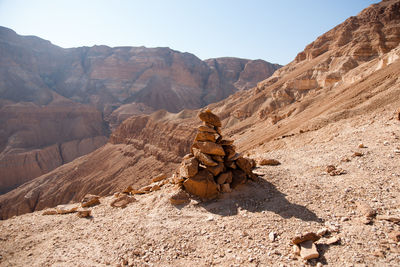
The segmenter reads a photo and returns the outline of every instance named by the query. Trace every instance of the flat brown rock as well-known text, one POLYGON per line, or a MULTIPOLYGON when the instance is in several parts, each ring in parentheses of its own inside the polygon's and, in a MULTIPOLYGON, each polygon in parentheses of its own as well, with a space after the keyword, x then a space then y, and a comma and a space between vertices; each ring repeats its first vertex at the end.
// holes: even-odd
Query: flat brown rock
POLYGON ((195 156, 195 158, 199 160, 201 163, 207 166, 216 166, 219 164, 216 162, 212 160, 211 156, 210 156, 206 154, 201 152, 200 149, 194 148, 193 147, 193 152, 195 156))
POLYGON ((278 160, 272 159, 262 159, 258 161, 258 164, 262 166, 264 165, 271 166, 276 166, 281 164, 278 160))
POLYGON ((199 113, 199 119, 207 123, 217 127, 221 127, 222 125, 220 120, 218 116, 214 114, 208 109, 206 111, 202 112, 199 113))
POLYGON ((78 204, 68 204, 64 205, 58 205, 56 208, 57 213, 60 214, 65 214, 72 213, 76 212, 79 207, 78 204))
POLYGON ((310 240, 308 241, 306 241, 299 244, 300 248, 300 256, 303 258, 301 259, 307 260, 317 258, 319 257, 319 254, 316 245, 310 240))
POLYGON ((160 174, 152 179, 152 182, 158 182, 166 179, 167 177, 167 175, 163 173, 160 174))
POLYGON ((217 184, 214 181, 212 174, 206 170, 202 170, 197 174, 193 177, 186 180, 183 184, 184 187, 187 192, 193 195, 195 195, 203 199, 211 199, 215 198, 218 194, 217 188, 217 184))
POLYGON ((197 174, 198 170, 198 165, 199 163, 197 159, 195 158, 184 159, 180 167, 180 175, 183 177, 189 178, 192 177, 197 174))
POLYGON ((306 234, 294 237, 291 241, 291 243, 296 245, 306 241, 310 241, 314 242, 320 239, 320 237, 316 234, 312 232, 308 232, 310 233, 306 233, 306 234))
POLYGON ((212 155, 225 156, 225 152, 222 146, 218 144, 211 142, 204 142, 198 141, 194 143, 192 147, 200 149, 200 151, 206 154, 212 155))
POLYGON ((213 174, 213 176, 218 176, 223 170, 224 172, 224 164, 222 163, 217 164, 219 165, 213 166, 209 166, 205 169, 207 170, 213 174))
POLYGON ((196 136, 195 139, 195 141, 203 141, 216 142, 216 138, 215 134, 212 133, 199 131, 196 136))
POLYGON ((89 207, 94 206, 100 204, 99 198, 100 198, 99 196, 90 194, 87 194, 81 201, 81 206, 84 207, 89 207))
POLYGON ((378 220, 384 220, 393 222, 397 223, 400 222, 400 217, 388 215, 377 215, 376 218, 378 220))
POLYGON ((203 125, 199 126, 198 130, 202 132, 215 133, 217 133, 217 131, 212 127, 207 126, 203 125))
POLYGON ((124 208, 130 203, 131 203, 137 200, 136 199, 127 195, 123 195, 112 201, 110 204, 111 207, 124 208))

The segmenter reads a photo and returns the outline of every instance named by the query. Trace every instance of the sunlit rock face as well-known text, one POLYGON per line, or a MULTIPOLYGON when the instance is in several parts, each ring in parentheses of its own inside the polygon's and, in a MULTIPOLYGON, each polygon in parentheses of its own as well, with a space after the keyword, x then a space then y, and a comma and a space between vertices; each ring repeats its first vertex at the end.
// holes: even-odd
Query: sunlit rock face
POLYGON ((33 178, 48 172, 61 165, 90 152, 105 144, 111 130, 116 129, 121 122, 133 115, 149 114, 161 108, 171 112, 178 112, 186 108, 194 109, 225 98, 236 91, 251 88, 258 82, 268 77, 280 66, 260 60, 255 61, 233 58, 226 58, 204 61, 189 53, 183 53, 166 48, 122 47, 112 48, 105 46, 84 47, 65 49, 53 45, 48 41, 32 36, 20 36, 10 29, 0 27, 0 120, 2 127, 0 131, 0 193, 3 193, 33 178))

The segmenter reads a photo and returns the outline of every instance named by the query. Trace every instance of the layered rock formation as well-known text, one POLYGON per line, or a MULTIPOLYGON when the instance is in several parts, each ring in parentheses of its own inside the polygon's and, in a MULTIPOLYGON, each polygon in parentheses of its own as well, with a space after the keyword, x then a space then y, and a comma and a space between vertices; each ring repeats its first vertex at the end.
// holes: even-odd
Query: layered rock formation
POLYGON ((239 185, 245 183, 247 179, 255 179, 256 175, 252 173, 252 169, 255 165, 255 163, 235 152, 235 148, 232 140, 223 139, 221 132, 221 122, 219 118, 209 110, 199 113, 199 118, 203 121, 203 125, 198 127, 198 131, 191 149, 191 153, 186 155, 183 159, 179 172, 178 184, 182 185, 187 192, 203 199, 214 199, 220 191, 226 193, 231 192, 231 188, 235 188, 239 185))
MULTIPOLYGON (((400 46, 397 40, 400 23, 399 14, 399 1, 391 0, 370 6, 356 17, 350 18, 325 35, 320 36, 317 40, 330 40, 327 51, 319 53, 310 51, 319 46, 315 43, 306 49, 304 54, 280 70, 270 78, 258 84, 257 88, 237 93, 220 102, 208 106, 221 120, 225 136, 235 140, 236 151, 250 153, 257 151, 267 152, 277 147, 281 148, 287 146, 287 140, 307 136, 308 132, 329 126, 334 122, 383 109, 392 110, 392 118, 400 105, 398 79, 400 75, 400 46), (386 40, 385 49, 377 53, 370 53, 368 58, 354 57, 353 51, 369 44, 382 44, 381 40, 386 40), (341 38, 339 32, 346 26, 352 38, 367 38, 338 47, 331 45, 341 38), (373 28, 379 24, 382 28, 373 28)), ((197 111, 186 111, 176 115, 163 112, 133 117, 123 123, 111 138, 112 144, 107 144, 104 148, 60 168, 0 197, 0 201, 2 218, 67 202, 73 199, 78 200, 87 193, 106 194, 137 183, 137 187, 148 183, 151 178, 161 172, 171 174, 179 165, 183 156, 190 152, 190 145, 196 134, 193 128, 200 126, 196 121, 197 111), (34 203, 38 198, 38 205, 28 206, 27 199, 34 203), (163 162, 166 158, 175 160, 173 164, 163 162), (166 157, 165 151, 171 151, 166 157)), ((338 131, 332 130, 332 135, 327 140, 334 139, 338 131)))
POLYGON ((0 132, 0 193, 3 193, 27 181, 74 159, 90 152, 104 144, 109 134, 108 128, 114 129, 124 120, 133 115, 149 114, 160 109, 177 112, 187 108, 199 108, 212 102, 218 101, 239 90, 247 89, 269 76, 280 66, 260 60, 254 61, 234 58, 216 59, 211 63, 202 61, 192 54, 175 51, 167 48, 121 47, 114 48, 100 46, 65 49, 53 45, 49 42, 34 36, 20 36, 8 28, 0 27, 0 121, 3 127, 0 132), (258 75, 248 75, 249 70, 255 70, 258 75))

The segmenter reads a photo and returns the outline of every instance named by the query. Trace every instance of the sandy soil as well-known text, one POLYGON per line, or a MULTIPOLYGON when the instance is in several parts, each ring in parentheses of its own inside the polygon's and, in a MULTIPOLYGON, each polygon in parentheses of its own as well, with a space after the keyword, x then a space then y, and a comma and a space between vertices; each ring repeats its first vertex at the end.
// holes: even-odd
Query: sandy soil
POLYGON ((168 198, 173 192, 173 186, 165 186, 159 191, 136 197, 137 201, 122 209, 109 207, 113 196, 101 198, 101 204, 92 208, 92 219, 77 218, 76 214, 43 216, 41 211, 16 217, 0 222, 0 266, 117 266, 121 265, 140 266, 290 266, 315 265, 319 262, 329 266, 400 266, 400 244, 391 239, 387 234, 400 229, 400 224, 376 219, 370 224, 363 224, 364 217, 357 205, 360 201, 368 204, 379 214, 388 214, 400 217, 400 154, 395 151, 400 149, 400 122, 395 119, 394 108, 389 107, 385 110, 378 110, 373 114, 336 122, 316 131, 299 134, 265 144, 251 152, 251 158, 277 158, 282 165, 257 167, 254 171, 260 175, 259 180, 242 186, 232 193, 223 195, 220 199, 208 202, 193 200, 187 205, 176 207, 168 203, 168 198), (293 254, 290 241, 296 234, 319 230, 325 227, 330 230, 330 235, 317 241, 320 259, 305 262, 293 254), (326 173, 326 165, 334 165, 345 170, 347 174, 332 177, 326 173), (340 242, 334 245, 327 245, 326 241, 331 235, 340 237, 340 242), (355 151, 363 153, 361 157, 352 157, 355 151), (271 241, 268 236, 273 231, 276 239, 271 241), (342 158, 349 158, 349 162, 342 162, 342 158), (361 142, 367 148, 358 148, 361 142))

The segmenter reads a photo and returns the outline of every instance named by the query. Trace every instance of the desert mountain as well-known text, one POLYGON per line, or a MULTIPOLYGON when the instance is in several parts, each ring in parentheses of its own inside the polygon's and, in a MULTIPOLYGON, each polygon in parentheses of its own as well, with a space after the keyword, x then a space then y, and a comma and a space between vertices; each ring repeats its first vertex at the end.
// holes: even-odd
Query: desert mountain
POLYGON ((53 45, 48 41, 32 36, 20 36, 10 29, 0 27, 0 122, 2 126, 0 132, 0 193, 4 193, 27 181, 39 176, 92 151, 106 143, 110 131, 131 115, 148 114, 160 109, 177 112, 185 108, 195 109, 216 101, 222 100, 234 92, 254 87, 256 83, 268 77, 280 66, 260 60, 250 60, 234 58, 220 58, 203 61, 190 53, 183 53, 166 48, 122 47, 112 48, 105 46, 84 47, 65 49, 53 45))
MULTIPOLYGON (((302 135, 328 128, 334 123, 360 116, 371 116, 378 110, 400 105, 399 99, 400 91, 398 78, 400 73, 400 1, 384 1, 368 8, 321 36, 296 57, 294 61, 277 71, 273 76, 258 84, 256 88, 236 93, 222 101, 208 106, 223 119, 223 127, 224 135, 232 136, 239 151, 245 152, 250 156, 270 151, 274 149, 287 147, 287 140, 302 140, 302 135)), ((177 114, 161 111, 148 115, 134 116, 123 122, 111 136, 108 144, 93 153, 78 159, 32 181, 0 197, 2 219, 7 218, 13 215, 41 209, 70 201, 78 201, 85 193, 106 194, 121 190, 129 185, 136 187, 143 185, 160 172, 171 174, 184 154, 189 151, 189 146, 195 133, 193 129, 199 124, 195 118, 198 111, 183 111, 177 114)))

